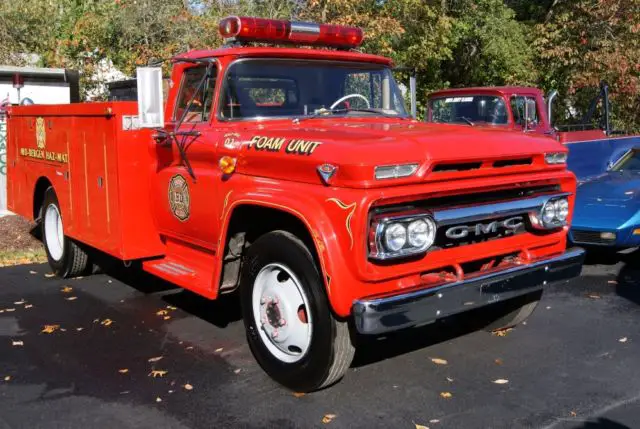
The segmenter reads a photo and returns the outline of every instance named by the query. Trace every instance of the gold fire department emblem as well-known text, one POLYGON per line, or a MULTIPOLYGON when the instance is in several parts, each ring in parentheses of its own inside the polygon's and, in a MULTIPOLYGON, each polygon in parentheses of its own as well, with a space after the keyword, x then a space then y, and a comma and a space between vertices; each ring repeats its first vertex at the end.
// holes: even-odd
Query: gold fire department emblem
POLYGON ((187 181, 183 176, 178 174, 172 177, 169 183, 168 195, 171 211, 176 218, 181 221, 185 221, 189 218, 190 212, 190 200, 189 189, 187 181))
POLYGON ((40 149, 44 149, 46 145, 46 137, 45 122, 43 117, 38 117, 36 120, 36 137, 37 147, 40 149))

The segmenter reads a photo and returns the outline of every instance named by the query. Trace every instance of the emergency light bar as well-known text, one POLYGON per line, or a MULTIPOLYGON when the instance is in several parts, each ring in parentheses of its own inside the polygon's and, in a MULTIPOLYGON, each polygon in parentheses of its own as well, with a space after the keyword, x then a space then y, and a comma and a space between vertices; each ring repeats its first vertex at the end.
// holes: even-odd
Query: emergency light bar
POLYGON ((248 41, 274 43, 294 43, 310 45, 318 45, 339 48, 356 48, 362 43, 364 35, 360 28, 344 26, 303 22, 246 17, 231 16, 220 21, 219 30, 222 37, 227 41, 248 41))

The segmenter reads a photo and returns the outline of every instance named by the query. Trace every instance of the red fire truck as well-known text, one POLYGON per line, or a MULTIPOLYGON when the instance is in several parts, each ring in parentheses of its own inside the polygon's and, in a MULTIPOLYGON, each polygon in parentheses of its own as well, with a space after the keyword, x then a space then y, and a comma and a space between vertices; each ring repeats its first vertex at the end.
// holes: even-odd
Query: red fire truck
POLYGON ((469 127, 419 123, 408 114, 389 59, 355 51, 364 36, 359 28, 231 16, 219 24, 227 45, 221 49, 190 52, 174 58, 166 104, 163 100, 161 69, 151 67, 138 69, 138 101, 18 107, 10 109, 8 145, 9 206, 13 211, 40 223, 49 263, 59 277, 80 276, 91 263, 91 249, 98 249, 124 261, 140 261, 144 270, 211 299, 238 291, 249 345, 260 366, 277 381, 296 391, 311 391, 339 381, 352 360, 356 335, 376 335, 429 323, 443 317, 493 304, 496 320, 489 328, 503 328, 519 323, 533 311, 546 283, 578 276, 584 255, 581 249, 566 249, 566 237, 574 200, 575 176, 565 168, 566 149, 553 139, 469 127), (501 304, 517 302, 508 315, 498 311, 501 304), (253 41, 286 46, 252 46, 253 41))

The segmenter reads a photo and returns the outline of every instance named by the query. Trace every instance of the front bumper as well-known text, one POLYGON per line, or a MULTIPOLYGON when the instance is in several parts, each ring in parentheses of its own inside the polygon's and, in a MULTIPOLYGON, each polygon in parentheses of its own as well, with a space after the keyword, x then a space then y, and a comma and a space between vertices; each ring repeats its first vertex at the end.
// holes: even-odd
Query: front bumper
POLYGON ((535 261, 526 265, 517 266, 430 288, 387 297, 366 298, 355 301, 353 305, 353 311, 356 329, 362 334, 380 334, 430 322, 440 318, 509 299, 542 289, 547 283, 570 279, 580 274, 585 254, 582 248, 571 248, 561 255, 535 261))

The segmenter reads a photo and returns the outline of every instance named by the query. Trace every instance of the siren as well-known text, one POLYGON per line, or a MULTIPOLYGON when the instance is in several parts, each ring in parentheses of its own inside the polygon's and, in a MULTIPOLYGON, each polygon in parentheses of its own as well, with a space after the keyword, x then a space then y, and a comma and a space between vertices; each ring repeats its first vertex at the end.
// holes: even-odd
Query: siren
POLYGON ((355 27, 271 19, 231 16, 220 21, 219 28, 220 33, 225 41, 281 43, 291 43, 309 45, 315 45, 346 49, 356 48, 362 43, 364 35, 362 29, 355 27))

